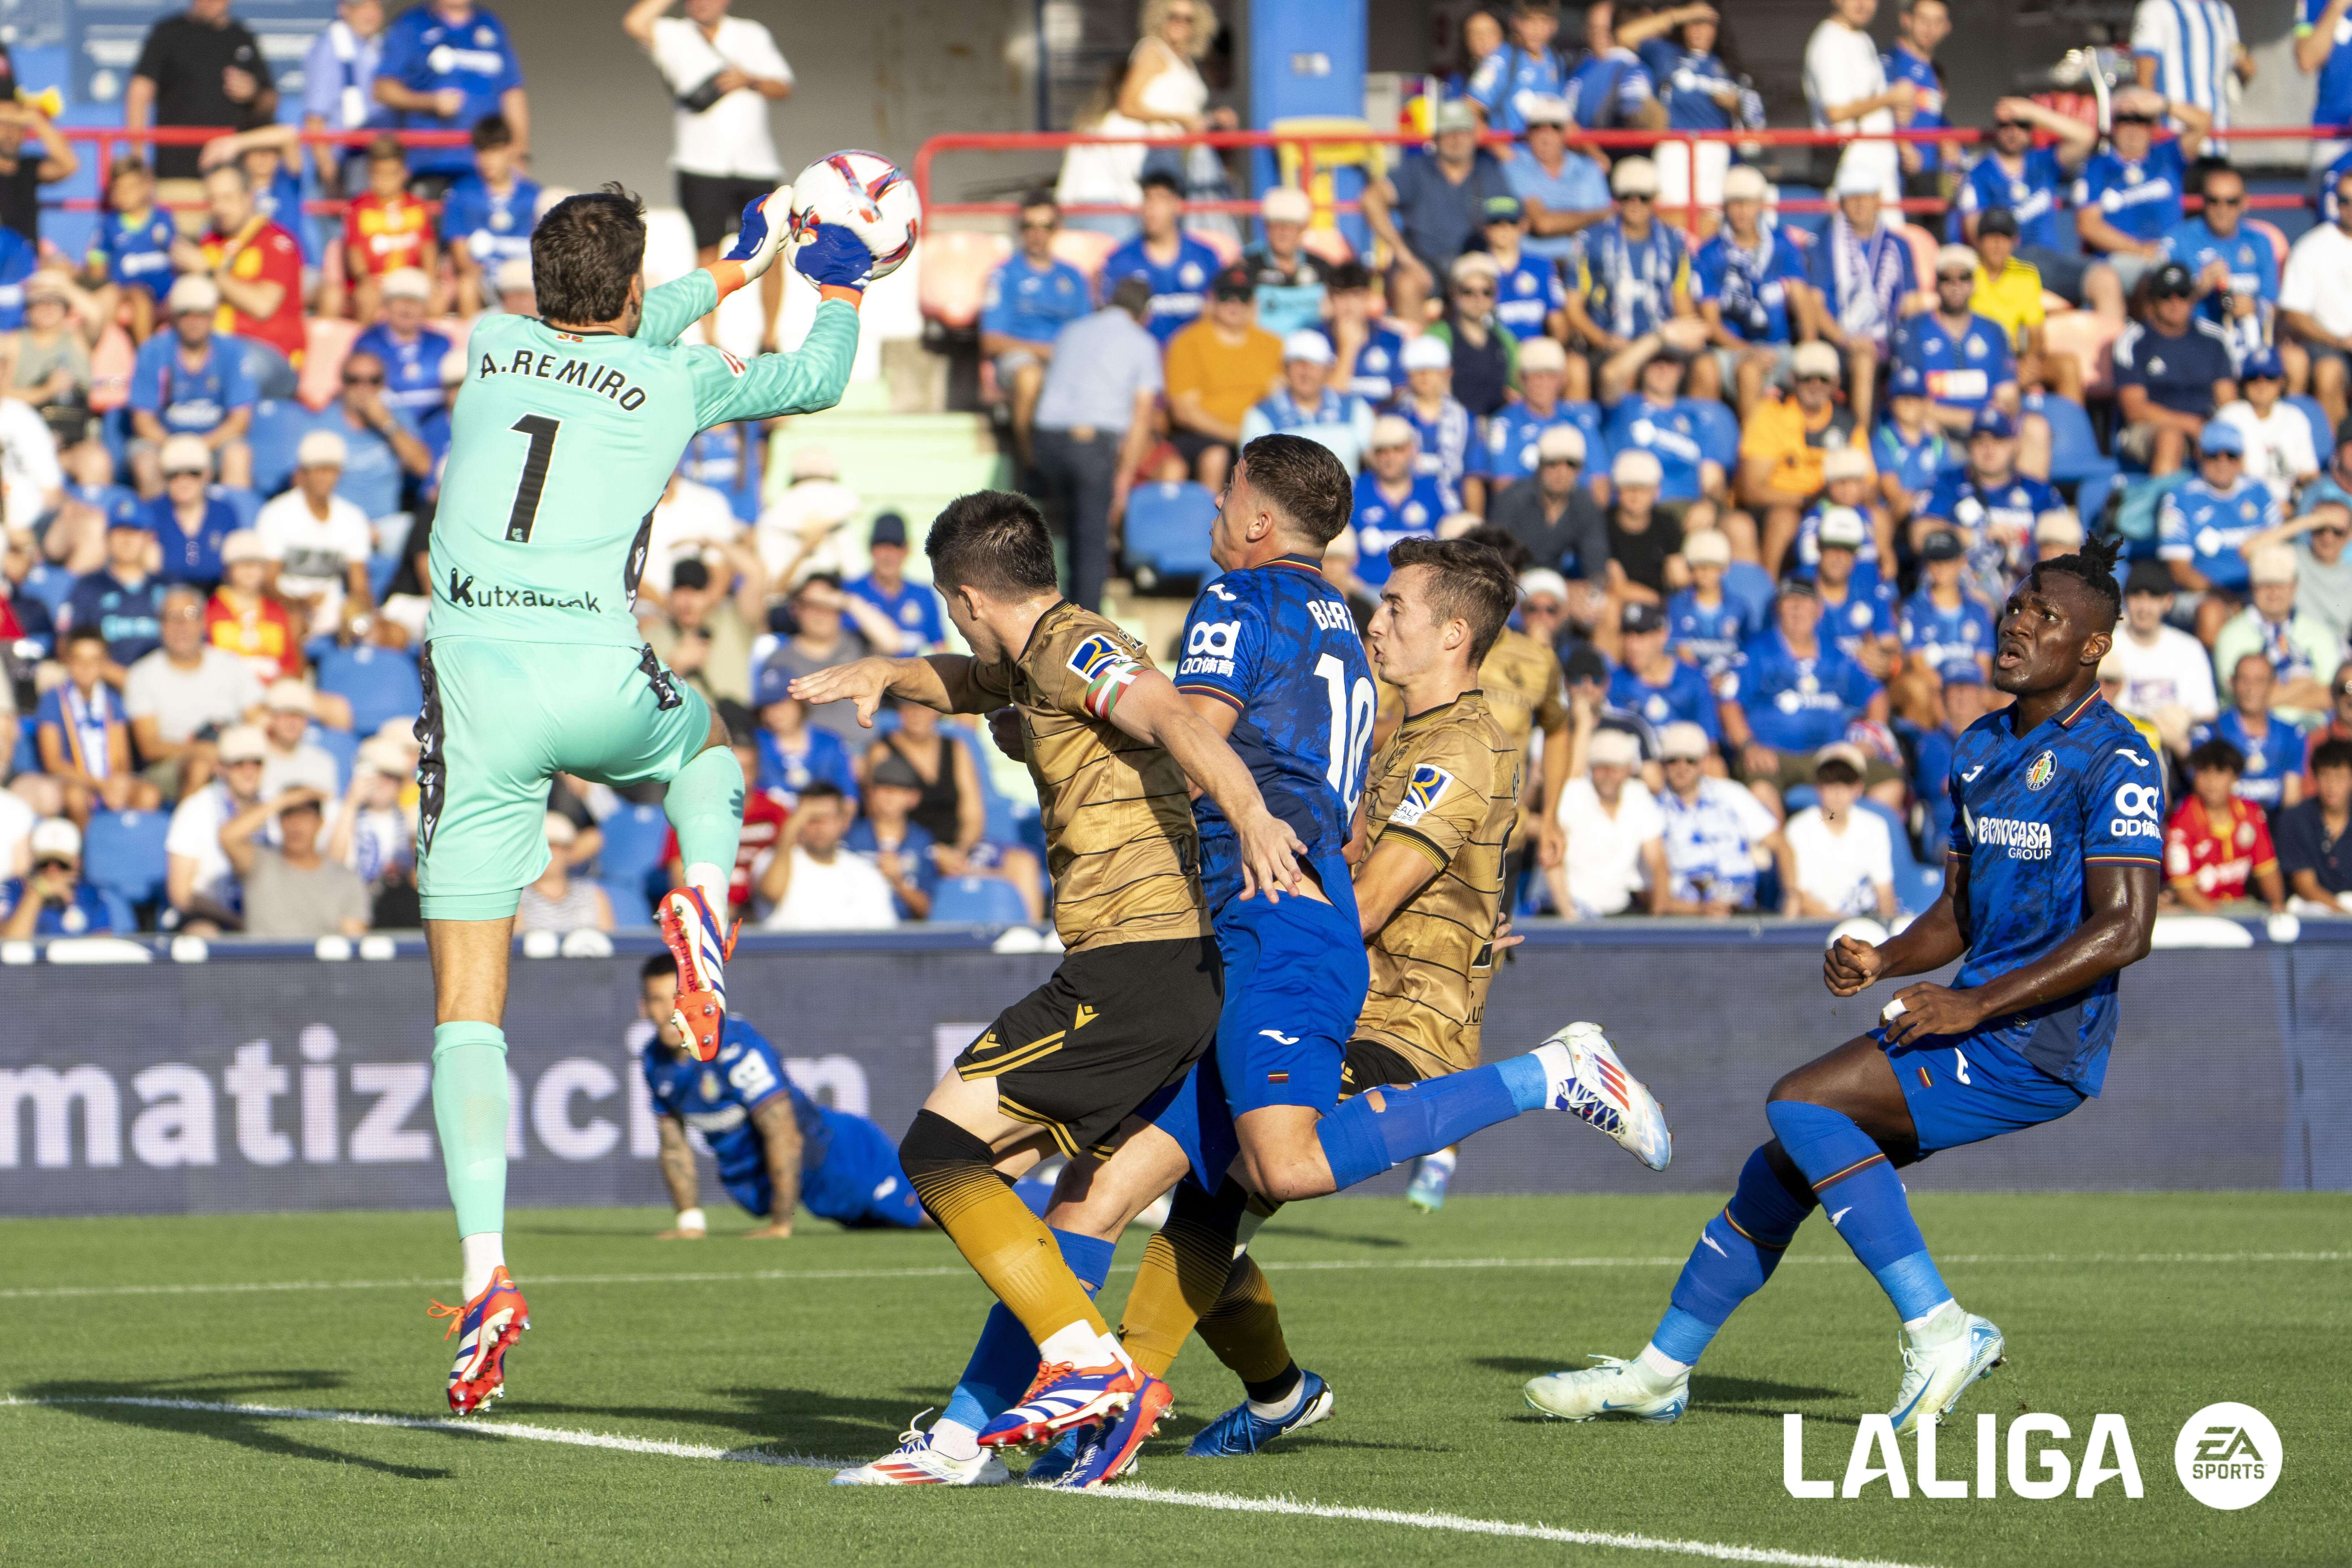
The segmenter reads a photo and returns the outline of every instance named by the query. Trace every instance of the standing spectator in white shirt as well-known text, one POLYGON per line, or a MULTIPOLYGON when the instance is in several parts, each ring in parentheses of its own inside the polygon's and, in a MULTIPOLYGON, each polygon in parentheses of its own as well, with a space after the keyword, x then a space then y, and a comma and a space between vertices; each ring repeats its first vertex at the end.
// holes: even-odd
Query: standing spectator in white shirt
POLYGON ((781 833, 774 854, 760 878, 760 892, 774 905, 763 924, 768 930, 831 931, 887 929, 899 923, 890 885, 872 861, 845 848, 843 841, 855 818, 855 808, 836 785, 819 780, 801 791, 795 809, 781 833))
POLYGON ((1562 792, 1558 816, 1567 838, 1562 860, 1546 870, 1557 912, 1568 919, 1601 918, 1632 911, 1636 895, 1643 897, 1643 911, 1655 914, 1662 909, 1668 885, 1662 816, 1647 786, 1633 775, 1641 764, 1640 742, 1626 731, 1602 728, 1591 735, 1589 773, 1571 780, 1562 792))
MULTIPOLYGON (((2160 91, 2167 99, 2190 104, 2207 112, 2216 133, 2231 124, 2231 78, 2242 84, 2252 81, 2255 61, 2241 41, 2237 15, 2228 0, 2139 0, 2133 16, 2129 40, 2140 86, 2160 91)), ((2219 154, 2227 149, 2216 141, 2208 144, 2219 154)))
MULTIPOLYGON (((1832 0, 1831 12, 1811 34, 1804 54, 1803 84, 1815 129, 1833 129, 1847 136, 1895 131, 1897 115, 1909 116, 1916 107, 1916 87, 1907 79, 1889 85, 1878 47, 1866 30, 1877 9, 1877 0, 1832 0)), ((1900 199, 1896 143, 1883 141, 1852 142, 1845 147, 1838 169, 1866 168, 1881 174, 1883 199, 1900 199)))
POLYGON ((2126 683, 2118 707, 2125 713, 2166 727, 2165 710, 2177 708, 2186 722, 2176 725, 2184 734, 2188 724, 2209 722, 2218 715, 2218 702, 2208 650, 2195 637, 2164 623, 2176 586, 2162 563, 2147 560, 2133 563, 2125 585, 2125 622, 2115 640, 2112 657, 2119 660, 2126 683))
MULTIPOLYGON (((785 178, 770 131, 768 104, 792 94, 794 76, 765 25, 730 14, 730 0, 684 0, 684 16, 667 16, 676 0, 637 0, 623 17, 622 28, 651 56, 676 100, 671 165, 676 172, 678 198, 692 230, 699 265, 709 266, 748 203, 768 194, 785 178)), ((765 320, 760 352, 774 353, 783 280, 779 272, 761 284, 765 320)), ((706 334, 716 326, 706 318, 706 334)))
POLYGON ((333 431, 320 430, 304 436, 298 447, 294 486, 262 507, 254 524, 267 559, 277 564, 273 591, 289 607, 307 610, 307 622, 298 634, 303 639, 335 636, 350 619, 373 609, 373 594, 367 571, 374 537, 367 516, 355 503, 335 493, 347 455, 346 442, 333 431))
POLYGON ((1891 833, 1884 818, 1859 806, 1866 762, 1859 748, 1842 741, 1822 749, 1816 757, 1815 784, 1821 804, 1792 815, 1783 831, 1794 862, 1795 882, 1789 912, 1797 917, 1841 918, 1872 914, 1884 921, 1895 914, 1891 833))
POLYGON ((2342 167, 2336 179, 2336 222, 2316 226, 2296 241, 2290 253, 2281 284, 2279 305, 2282 327, 2303 345, 2312 363, 2312 392, 2326 407, 2330 423, 2340 427, 2347 416, 2347 381, 2352 379, 2352 167, 2342 167))

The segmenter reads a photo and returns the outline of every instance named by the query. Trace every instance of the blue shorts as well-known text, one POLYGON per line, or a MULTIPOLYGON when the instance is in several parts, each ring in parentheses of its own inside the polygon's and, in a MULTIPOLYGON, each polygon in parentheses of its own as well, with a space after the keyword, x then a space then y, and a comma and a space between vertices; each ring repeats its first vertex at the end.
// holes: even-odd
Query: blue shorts
POLYGON ((1962 1036, 1930 1037, 1886 1047, 1884 1030, 1874 1031, 1905 1094, 1922 1154, 1972 1143, 2057 1120, 2074 1110, 2088 1097, 2074 1087, 2046 1074, 1986 1030, 1962 1036))
POLYGON ((1241 1115, 1273 1105, 1303 1106, 1327 1115, 1338 1103, 1344 1054, 1370 981, 1360 922, 1345 866, 1335 860, 1318 868, 1333 903, 1303 898, 1231 900, 1217 915, 1215 927, 1227 980, 1215 1047, 1150 1120, 1182 1145, 1201 1184, 1213 1191, 1239 1152, 1234 1123, 1241 1115))
MULTIPOLYGON (((915 1228, 924 1224, 924 1213, 901 1169, 896 1147, 877 1125, 866 1118, 819 1107, 830 1141, 819 1163, 803 1170, 801 1201, 812 1215, 854 1228, 885 1227, 915 1228)), ((770 1218, 773 1202, 772 1184, 765 1171, 726 1185, 740 1206, 758 1218, 770 1218)))

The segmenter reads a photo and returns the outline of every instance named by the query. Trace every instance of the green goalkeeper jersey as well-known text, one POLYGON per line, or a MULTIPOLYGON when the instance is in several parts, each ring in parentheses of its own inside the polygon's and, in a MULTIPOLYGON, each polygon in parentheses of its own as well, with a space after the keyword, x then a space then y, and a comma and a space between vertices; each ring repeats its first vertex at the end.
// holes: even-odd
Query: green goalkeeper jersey
POLYGON ((427 637, 478 636, 531 642, 636 647, 643 640, 632 611, 656 507, 692 437, 719 423, 821 410, 837 402, 849 375, 858 337, 857 309, 843 300, 821 302, 802 348, 745 362, 711 346, 677 344, 678 334, 718 304, 716 280, 700 269, 647 292, 636 335, 566 332, 529 316, 489 315, 475 325, 467 351, 470 363, 453 413, 451 444, 429 547, 433 586, 427 637))

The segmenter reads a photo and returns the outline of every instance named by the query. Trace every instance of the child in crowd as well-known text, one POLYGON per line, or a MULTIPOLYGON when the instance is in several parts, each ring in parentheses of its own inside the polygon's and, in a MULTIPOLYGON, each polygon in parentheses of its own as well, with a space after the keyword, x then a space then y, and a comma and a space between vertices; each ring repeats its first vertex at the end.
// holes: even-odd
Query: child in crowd
POLYGON ((425 204, 408 194, 406 158, 397 140, 386 135, 371 143, 366 156, 368 191, 352 200, 345 212, 342 234, 344 276, 352 281, 352 316, 365 324, 377 319, 383 279, 392 272, 414 268, 431 279, 437 268, 438 248, 434 223, 425 204))
POLYGON ((108 178, 106 208, 95 227, 86 262, 85 280, 96 292, 101 321, 124 320, 134 342, 142 342, 154 331, 160 301, 175 276, 170 253, 177 231, 172 216, 154 204, 155 179, 147 164, 133 157, 114 162, 108 178))
POLYGON ((518 258, 527 263, 541 194, 540 184, 519 172, 512 128, 502 115, 490 114, 477 123, 470 133, 476 172, 460 177, 449 192, 441 213, 440 234, 457 270, 457 313, 469 317, 488 308, 488 282, 502 263, 518 258))

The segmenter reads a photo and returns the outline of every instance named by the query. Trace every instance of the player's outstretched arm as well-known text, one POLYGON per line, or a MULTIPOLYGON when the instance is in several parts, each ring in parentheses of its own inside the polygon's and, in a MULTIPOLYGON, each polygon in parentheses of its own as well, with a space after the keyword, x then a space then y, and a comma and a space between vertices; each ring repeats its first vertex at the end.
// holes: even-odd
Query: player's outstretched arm
POLYGON ((869 728, 883 696, 895 696, 947 713, 983 711, 1002 700, 1002 694, 985 694, 973 679, 974 660, 966 655, 939 654, 908 658, 870 658, 828 668, 793 679, 790 695, 813 705, 839 700, 853 700, 860 725, 869 728))
POLYGON ((747 1239, 789 1238, 799 1202, 803 1144, 790 1094, 778 1093, 751 1110, 751 1120, 762 1141, 762 1151, 772 1195, 768 1224, 746 1233, 747 1239))
POLYGON ((682 1117, 666 1115, 657 1121, 660 1173, 678 1218, 674 1228, 659 1233, 657 1239, 703 1239, 708 1230, 698 1203, 698 1177, 692 1151, 688 1142, 682 1117))
POLYGON ((1888 1044, 1900 1044, 1912 1037, 1967 1033, 1990 1017, 2019 1012, 2080 991, 2147 955, 2160 887, 2160 869, 2155 861, 2093 861, 2084 868, 2085 916, 2072 935, 2037 961, 1965 991, 1927 984, 1914 985, 1895 994, 1905 1008, 1886 1032, 1888 1044))
POLYGON ((1307 853, 1305 843, 1267 808, 1248 768, 1160 671, 1139 668, 1108 712, 1108 722, 1129 735, 1165 749, 1196 786, 1216 803, 1234 827, 1241 852, 1244 900, 1264 890, 1270 900, 1298 889, 1297 858, 1307 853))

